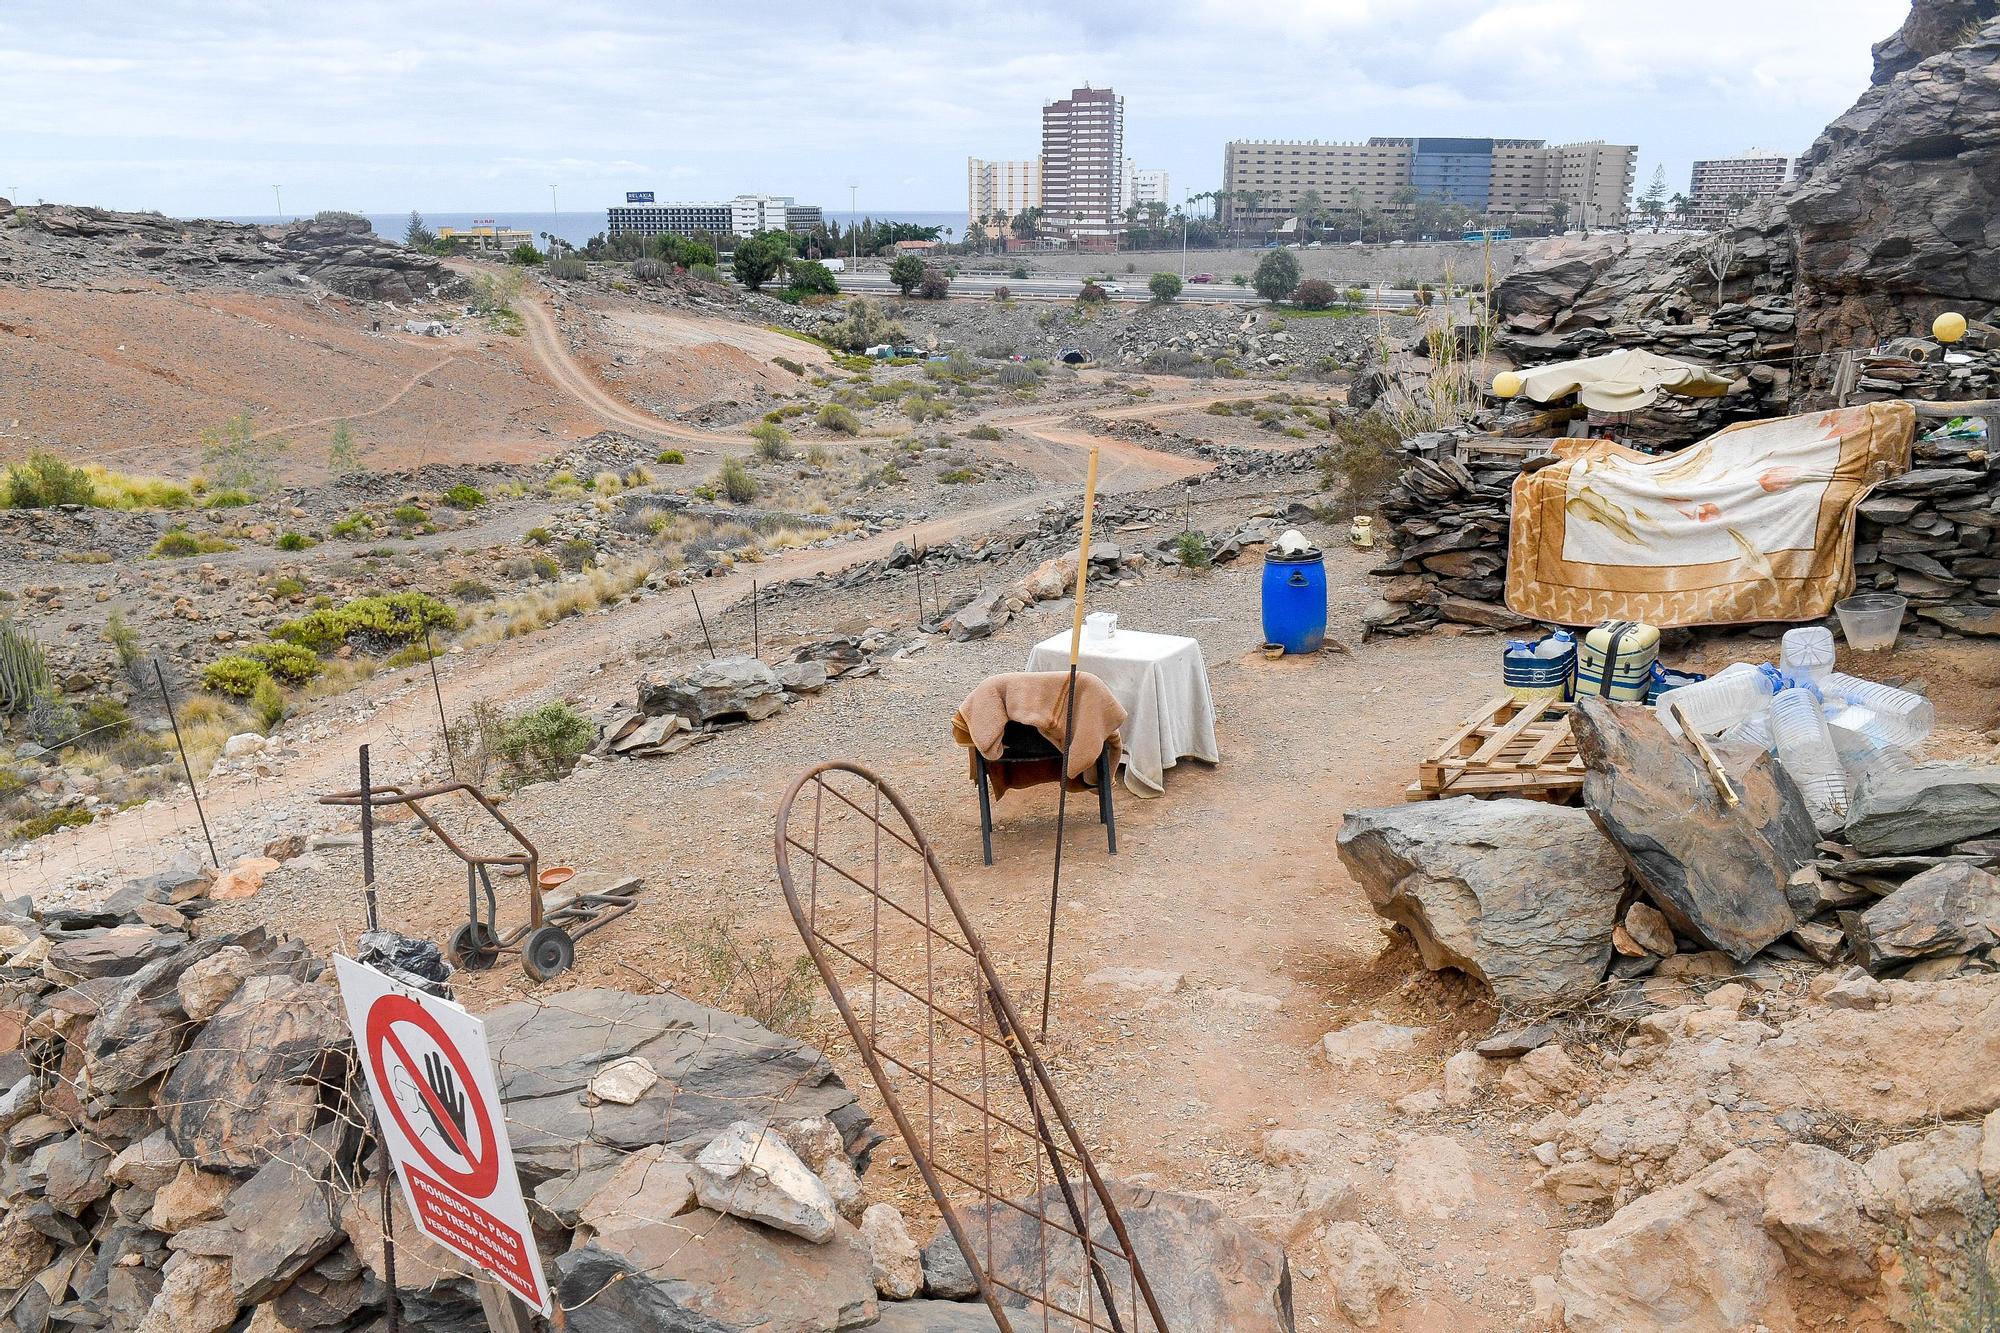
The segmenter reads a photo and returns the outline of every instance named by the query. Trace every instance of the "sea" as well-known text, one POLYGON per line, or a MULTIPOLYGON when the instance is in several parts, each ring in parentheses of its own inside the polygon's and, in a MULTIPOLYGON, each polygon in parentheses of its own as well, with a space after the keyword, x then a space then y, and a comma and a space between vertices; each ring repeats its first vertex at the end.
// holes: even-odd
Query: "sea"
MULTIPOLYGON (((552 212, 494 210, 489 212, 432 212, 419 209, 427 226, 434 230, 442 226, 466 228, 476 225, 495 225, 528 231, 538 239, 545 231, 579 247, 606 228, 607 217, 604 209, 552 212)), ((862 209, 857 215, 844 211, 827 211, 825 216, 845 229, 858 217, 907 223, 928 227, 951 228, 953 239, 962 237, 969 221, 965 212, 886 208, 878 210, 862 209)), ((394 214, 365 214, 376 234, 399 241, 407 228, 408 211, 394 214)), ((296 219, 262 215, 232 217, 224 220, 255 225, 267 225, 296 219)))

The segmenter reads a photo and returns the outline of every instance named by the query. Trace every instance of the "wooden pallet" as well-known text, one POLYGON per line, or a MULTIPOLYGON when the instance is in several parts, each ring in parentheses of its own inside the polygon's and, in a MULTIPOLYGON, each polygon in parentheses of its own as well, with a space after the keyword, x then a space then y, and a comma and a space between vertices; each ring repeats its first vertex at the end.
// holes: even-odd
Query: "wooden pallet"
POLYGON ((1507 695, 1488 702, 1420 763, 1417 781, 1406 790, 1407 800, 1428 800, 1460 795, 1520 797, 1566 803, 1579 794, 1585 773, 1571 732, 1569 703, 1551 700, 1522 703, 1507 695))

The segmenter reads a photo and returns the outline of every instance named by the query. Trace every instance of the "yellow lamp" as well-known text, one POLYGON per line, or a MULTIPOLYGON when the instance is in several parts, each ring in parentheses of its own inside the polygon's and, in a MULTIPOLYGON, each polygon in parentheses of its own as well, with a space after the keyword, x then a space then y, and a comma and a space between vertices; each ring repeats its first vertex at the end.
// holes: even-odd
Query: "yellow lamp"
POLYGON ((1964 337, 1968 326, 1965 316, 1959 312, 1949 311, 1937 315, 1931 327, 1934 338, 1941 343, 1955 343, 1964 337))
POLYGON ((1523 377, 1515 371, 1503 371, 1496 375, 1492 384, 1492 391, 1495 396, 1504 399, 1511 399, 1520 394, 1524 387, 1523 377))

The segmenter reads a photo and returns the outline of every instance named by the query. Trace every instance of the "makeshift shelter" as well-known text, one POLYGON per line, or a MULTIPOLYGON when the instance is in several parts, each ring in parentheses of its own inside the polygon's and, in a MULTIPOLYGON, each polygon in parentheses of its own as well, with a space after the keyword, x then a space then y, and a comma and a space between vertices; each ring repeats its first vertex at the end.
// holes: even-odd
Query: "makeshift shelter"
POLYGON ((1663 391, 1687 397, 1718 397, 1728 393, 1731 380, 1698 366, 1639 349, 1623 349, 1605 354, 1518 372, 1522 381, 1522 395, 1543 404, 1575 394, 1584 407, 1603 413, 1630 413, 1652 405, 1663 391))
POLYGON ((1522 474, 1514 484, 1505 598, 1509 609, 1536 620, 1581 626, 1609 619, 1640 621, 1661 627, 1818 619, 1852 589, 1855 509, 1874 484, 1908 470, 1916 412, 1908 402, 1879 403, 1733 426, 1675 455, 1654 458, 1605 441, 1560 441, 1555 447, 1556 462, 1522 474))

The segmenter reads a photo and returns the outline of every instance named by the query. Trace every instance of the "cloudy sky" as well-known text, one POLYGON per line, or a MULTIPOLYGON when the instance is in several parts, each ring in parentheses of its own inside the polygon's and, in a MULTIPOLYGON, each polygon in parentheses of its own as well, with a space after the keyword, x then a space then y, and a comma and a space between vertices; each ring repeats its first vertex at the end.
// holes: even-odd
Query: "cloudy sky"
POLYGON ((0 194, 211 216, 271 213, 276 183, 288 214, 337 207, 367 212, 543 210, 556 183, 563 211, 599 209, 632 188, 693 200, 759 190, 845 209, 850 178, 859 180, 863 210, 963 210, 965 156, 1024 157, 1037 151, 1040 104, 1086 81, 1127 96, 1127 151, 1143 166, 1168 168, 1175 196, 1219 186, 1223 142, 1240 137, 1351 139, 1402 133, 1612 140, 1639 144, 1641 188, 1658 164, 1681 191, 1692 159, 1761 146, 1796 154, 1867 85, 1870 46, 1901 22, 1908 0, 1150 0, 844 0, 826 5, 487 0, 471 4, 215 0, 0 0, 0 194))

